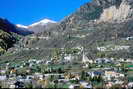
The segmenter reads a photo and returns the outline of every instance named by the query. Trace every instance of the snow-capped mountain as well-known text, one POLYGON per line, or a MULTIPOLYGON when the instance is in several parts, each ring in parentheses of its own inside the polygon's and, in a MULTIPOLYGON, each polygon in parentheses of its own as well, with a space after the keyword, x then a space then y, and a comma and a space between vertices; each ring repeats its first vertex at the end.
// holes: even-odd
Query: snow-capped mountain
POLYGON ((32 24, 28 26, 28 28, 29 30, 34 32, 35 33, 39 33, 44 31, 53 25, 57 23, 56 22, 48 19, 44 19, 40 21, 32 24))
POLYGON ((23 25, 19 24, 15 25, 20 28, 23 28, 28 29, 28 26, 23 25))
POLYGON ((57 22, 47 19, 44 19, 40 21, 32 24, 28 26, 23 25, 19 24, 15 25, 21 30, 26 31, 26 30, 32 32, 36 34, 37 33, 43 32, 44 31, 50 27, 57 22))
POLYGON ((32 27, 40 25, 42 26, 52 23, 56 23, 56 22, 48 19, 44 19, 40 21, 32 24, 33 25, 28 26, 29 28, 32 27))

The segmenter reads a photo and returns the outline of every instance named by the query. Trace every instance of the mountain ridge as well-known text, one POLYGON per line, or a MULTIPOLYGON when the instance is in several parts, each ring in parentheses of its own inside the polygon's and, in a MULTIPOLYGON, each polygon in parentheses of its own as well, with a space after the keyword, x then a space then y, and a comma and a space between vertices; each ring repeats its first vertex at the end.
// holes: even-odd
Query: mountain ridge
MULTIPOLYGON (((16 50, 16 54, 13 54, 9 57, 11 58, 15 60, 19 56, 14 56, 18 54, 19 54, 20 58, 29 58, 29 56, 35 58, 42 58, 50 56, 53 50, 51 49, 60 49, 64 48, 69 49, 75 49, 81 47, 81 46, 85 48, 85 53, 86 51, 87 56, 93 59, 94 59, 100 56, 97 54, 103 54, 107 56, 107 57, 111 57, 120 58, 120 57, 125 58, 133 58, 132 53, 133 55, 133 41, 131 40, 127 40, 128 37, 133 37, 133 28, 132 24, 133 20, 133 14, 132 10, 133 8, 133 4, 131 0, 94 0, 82 6, 76 11, 72 14, 66 17, 61 21, 44 32, 40 34, 34 34, 23 38, 20 42, 22 49, 29 49, 18 52, 16 50), (113 45, 114 49, 117 45, 117 47, 122 47, 127 46, 130 48, 126 50, 111 50, 103 52, 100 51, 96 48, 105 47, 110 47, 107 45, 113 45), (116 16, 114 16, 113 11, 114 11, 119 14, 123 16, 124 17, 120 18, 116 16), (105 13, 111 13, 111 17, 110 14, 108 19, 108 17, 101 20, 100 16, 101 18, 105 17, 107 16, 103 14, 105 13), (40 55, 39 56, 27 55, 27 53, 31 53, 31 52, 36 55, 40 55), (121 11, 122 7, 123 9, 125 6, 125 12, 121 11), (128 12, 130 13, 128 14, 124 14, 128 12), (40 53, 41 50, 41 55, 40 53), (125 54, 127 55, 122 55, 125 54)), ((1 57, 7 59, 8 57, 4 56, 1 57)))
POLYGON ((47 27, 48 29, 50 25, 58 23, 49 19, 44 19, 42 20, 41 20, 30 25, 26 26, 19 24, 15 26, 17 26, 21 28, 24 28, 26 30, 27 29, 29 31, 34 32, 32 33, 37 34, 45 31, 46 29, 47 31, 47 27))
POLYGON ((36 26, 37 25, 45 25, 49 23, 56 23, 56 22, 49 19, 44 19, 42 20, 41 20, 30 25, 28 27, 36 26))

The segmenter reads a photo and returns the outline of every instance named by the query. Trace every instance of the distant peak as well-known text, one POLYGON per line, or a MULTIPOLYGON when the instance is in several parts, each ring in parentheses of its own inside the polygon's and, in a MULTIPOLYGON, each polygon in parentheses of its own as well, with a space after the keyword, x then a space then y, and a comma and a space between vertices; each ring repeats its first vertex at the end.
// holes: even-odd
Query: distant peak
POLYGON ((38 22, 34 23, 28 27, 39 25, 47 25, 49 23, 56 23, 56 21, 53 21, 48 19, 44 19, 38 22))
POLYGON ((39 22, 43 23, 56 23, 56 22, 48 19, 44 19, 39 22))
POLYGON ((29 28, 27 26, 19 24, 18 24, 15 26, 22 28, 29 28))

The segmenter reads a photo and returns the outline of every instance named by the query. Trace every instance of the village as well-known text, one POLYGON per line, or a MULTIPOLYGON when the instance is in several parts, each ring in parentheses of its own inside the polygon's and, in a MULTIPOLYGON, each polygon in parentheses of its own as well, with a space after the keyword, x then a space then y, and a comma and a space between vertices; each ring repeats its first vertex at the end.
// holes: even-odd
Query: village
POLYGON ((19 62, 18 63, 14 62, 3 64, 0 65, 0 87, 3 88, 71 88, 69 89, 78 88, 132 88, 133 86, 133 60, 131 59, 127 59, 119 58, 121 59, 107 58, 98 58, 94 60, 89 59, 83 49, 82 48, 80 52, 74 52, 77 54, 83 55, 80 61, 75 60, 76 57, 72 54, 67 54, 63 52, 59 54, 58 51, 54 52, 54 56, 50 57, 49 60, 40 59, 31 59, 19 62))

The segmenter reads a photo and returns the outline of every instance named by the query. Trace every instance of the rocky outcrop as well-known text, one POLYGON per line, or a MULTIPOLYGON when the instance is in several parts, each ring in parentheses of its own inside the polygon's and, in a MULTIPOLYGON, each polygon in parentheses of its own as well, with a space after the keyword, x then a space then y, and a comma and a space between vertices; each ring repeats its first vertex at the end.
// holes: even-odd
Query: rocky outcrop
POLYGON ((114 21, 120 21, 118 22, 123 21, 131 17, 132 17, 133 13, 133 8, 132 10, 131 5, 128 4, 128 2, 123 0, 123 1, 120 5, 119 7, 113 6, 110 7, 103 10, 103 12, 100 17, 100 21, 109 21, 107 22, 114 21))
POLYGON ((59 28, 60 29, 64 30, 63 31, 67 29, 75 28, 75 26, 79 26, 83 25, 92 21, 94 22, 98 21, 99 22, 103 22, 107 21, 110 22, 114 22, 114 21, 118 22, 126 20, 128 20, 133 17, 133 1, 131 0, 92 0, 91 2, 87 3, 79 8, 76 12, 67 17, 62 21, 61 22, 59 28))

